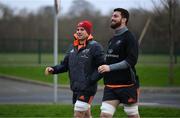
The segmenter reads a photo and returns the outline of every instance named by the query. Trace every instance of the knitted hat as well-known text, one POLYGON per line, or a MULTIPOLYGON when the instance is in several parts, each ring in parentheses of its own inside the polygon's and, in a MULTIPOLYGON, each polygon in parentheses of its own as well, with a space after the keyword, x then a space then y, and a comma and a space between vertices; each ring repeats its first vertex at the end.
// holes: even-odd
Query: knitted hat
POLYGON ((83 27, 86 31, 89 35, 90 34, 92 33, 92 23, 90 21, 86 20, 79 22, 77 26, 78 27, 83 27))

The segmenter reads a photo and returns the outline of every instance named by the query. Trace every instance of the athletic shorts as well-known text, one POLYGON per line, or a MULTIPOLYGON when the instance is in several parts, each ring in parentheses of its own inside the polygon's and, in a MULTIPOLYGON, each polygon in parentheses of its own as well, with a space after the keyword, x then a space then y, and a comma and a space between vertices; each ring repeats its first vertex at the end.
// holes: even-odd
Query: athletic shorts
POLYGON ((91 104, 95 94, 91 94, 83 92, 73 92, 73 96, 72 100, 73 104, 75 104, 77 100, 91 104))
POLYGON ((119 103, 128 104, 132 104, 137 103, 139 94, 139 90, 138 88, 134 86, 125 88, 112 88, 105 86, 104 91, 103 97, 103 101, 115 100, 119 100, 121 102, 119 103))

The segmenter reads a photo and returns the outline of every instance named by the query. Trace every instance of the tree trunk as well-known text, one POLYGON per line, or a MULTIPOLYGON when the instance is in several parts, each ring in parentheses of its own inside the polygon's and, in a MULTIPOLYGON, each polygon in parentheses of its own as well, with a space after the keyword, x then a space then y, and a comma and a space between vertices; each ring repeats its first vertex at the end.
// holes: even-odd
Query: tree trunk
POLYGON ((173 19, 174 15, 174 9, 173 11, 174 7, 173 9, 174 1, 175 0, 170 0, 168 1, 169 7, 169 33, 170 47, 170 51, 169 49, 170 53, 169 51, 170 55, 169 70, 169 78, 168 76, 169 80, 169 85, 173 85, 174 81, 174 42, 173 31, 174 17, 173 19))

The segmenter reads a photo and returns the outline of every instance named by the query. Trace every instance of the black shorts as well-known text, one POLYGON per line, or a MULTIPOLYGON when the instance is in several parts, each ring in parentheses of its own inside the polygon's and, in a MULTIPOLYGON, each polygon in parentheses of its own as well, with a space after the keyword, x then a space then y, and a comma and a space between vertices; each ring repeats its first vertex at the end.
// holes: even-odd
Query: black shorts
POLYGON ((110 88, 106 86, 105 85, 103 97, 103 101, 115 100, 119 100, 121 102, 119 103, 128 104, 132 104, 137 103, 139 94, 139 89, 136 87, 135 86, 123 88, 110 88))
POLYGON ((72 100, 73 104, 75 104, 77 100, 85 102, 91 104, 95 94, 90 94, 86 92, 73 92, 73 96, 72 100))

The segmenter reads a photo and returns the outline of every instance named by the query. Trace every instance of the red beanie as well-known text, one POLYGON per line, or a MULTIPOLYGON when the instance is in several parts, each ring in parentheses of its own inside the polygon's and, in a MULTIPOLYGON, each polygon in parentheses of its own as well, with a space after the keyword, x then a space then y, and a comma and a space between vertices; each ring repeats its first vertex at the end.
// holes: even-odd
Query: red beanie
POLYGON ((86 20, 79 22, 77 26, 78 27, 83 27, 86 31, 89 35, 90 34, 92 33, 92 23, 90 21, 86 20))

